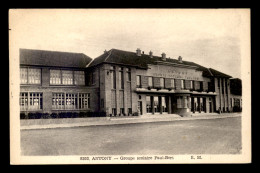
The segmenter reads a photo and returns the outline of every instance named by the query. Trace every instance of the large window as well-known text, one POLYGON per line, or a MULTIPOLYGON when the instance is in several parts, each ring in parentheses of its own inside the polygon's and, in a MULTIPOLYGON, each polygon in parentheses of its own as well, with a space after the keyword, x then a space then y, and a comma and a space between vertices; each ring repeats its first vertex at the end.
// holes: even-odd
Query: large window
POLYGON ((141 87, 141 76, 137 75, 139 76, 136 76, 136 83, 137 87, 141 87))
POLYGON ((152 107, 151 100, 151 96, 146 96, 146 109, 147 113, 152 113, 152 107))
POLYGON ((74 81, 75 85, 85 85, 85 76, 84 71, 74 71, 74 81))
POLYGON ((50 84, 53 85, 85 85, 85 75, 84 71, 80 71, 62 70, 50 70, 50 84))
POLYGON ((62 84, 67 85, 73 85, 73 71, 63 70, 62 71, 62 84))
POLYGON ((116 89, 116 79, 115 66, 112 66, 111 69, 111 81, 112 89, 116 89))
POLYGON ((124 74, 123 76, 124 72, 123 74, 123 69, 121 66, 119 69, 119 79, 120 89, 124 89, 124 74))
POLYGON ((90 94, 88 93, 53 93, 52 98, 52 109, 56 109, 60 110, 65 109, 73 110, 76 109, 86 109, 90 107, 89 105, 90 99, 90 94))
POLYGON ((22 111, 29 110, 41 110, 42 108, 42 93, 28 92, 21 92, 20 95, 20 108, 22 111))
POLYGON ((154 96, 154 109, 155 113, 159 113, 160 111, 159 99, 158 96, 154 96))
POLYGON ((153 78, 152 77, 148 77, 148 85, 149 87, 153 87, 153 78))
POLYGON ((131 68, 127 68, 127 81, 131 81, 131 68))
POLYGON ((20 68, 20 83, 23 84, 40 84, 41 82, 41 69, 37 68, 20 68))
POLYGON ((168 112, 166 100, 165 96, 162 96, 161 99, 162 108, 162 112, 165 112, 163 113, 168 112))

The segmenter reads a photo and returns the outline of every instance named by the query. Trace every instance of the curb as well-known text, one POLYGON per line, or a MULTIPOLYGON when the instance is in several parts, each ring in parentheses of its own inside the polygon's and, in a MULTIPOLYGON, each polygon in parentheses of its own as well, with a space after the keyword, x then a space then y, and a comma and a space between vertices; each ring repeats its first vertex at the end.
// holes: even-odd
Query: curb
POLYGON ((180 117, 176 117, 168 118, 170 117, 164 118, 155 117, 147 118, 138 118, 132 119, 133 118, 123 119, 111 119, 102 121, 78 123, 66 124, 59 124, 39 125, 34 125, 24 126, 20 126, 20 130, 28 130, 47 129, 65 128, 80 127, 99 126, 113 125, 132 124, 146 123, 157 122, 166 122, 179 121, 192 120, 196 120, 215 119, 226 118, 241 117, 241 114, 236 114, 234 115, 214 115, 208 116, 180 117))

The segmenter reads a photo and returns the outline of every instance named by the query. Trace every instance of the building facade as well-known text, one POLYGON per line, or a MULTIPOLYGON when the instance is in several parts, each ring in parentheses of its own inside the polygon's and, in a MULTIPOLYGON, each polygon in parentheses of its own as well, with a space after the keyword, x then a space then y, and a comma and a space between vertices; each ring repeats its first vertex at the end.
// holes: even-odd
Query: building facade
POLYGON ((240 79, 236 78, 232 78, 231 80, 230 78, 230 98, 231 108, 232 112, 241 112, 242 110, 242 81, 240 79))
POLYGON ((84 54, 20 49, 20 79, 21 83, 20 92, 20 104, 21 112, 45 112, 49 113, 58 112, 80 112, 85 111, 100 112, 104 112, 106 116, 116 116, 166 114, 178 114, 182 116, 188 116, 194 113, 228 112, 232 111, 232 101, 230 91, 230 76, 213 69, 204 67, 193 62, 185 61, 180 57, 177 59, 167 58, 165 52, 160 56, 154 56, 152 52, 145 54, 139 48, 135 52, 131 52, 114 49, 105 52, 101 55, 93 60, 84 54))

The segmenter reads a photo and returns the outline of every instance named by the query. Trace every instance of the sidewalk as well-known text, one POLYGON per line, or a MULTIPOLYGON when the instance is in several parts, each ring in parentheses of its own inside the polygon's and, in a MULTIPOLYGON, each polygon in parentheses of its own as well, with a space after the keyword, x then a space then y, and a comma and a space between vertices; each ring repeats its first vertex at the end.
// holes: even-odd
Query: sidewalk
POLYGON ((209 119, 225 118, 232 117, 237 117, 241 116, 241 113, 225 113, 221 114, 213 113, 204 113, 202 114, 193 114, 192 117, 180 117, 179 115, 173 114, 148 115, 144 115, 137 117, 113 117, 91 118, 79 118, 51 119, 47 119, 25 120, 21 120, 21 124, 20 129, 23 130, 40 129, 61 128, 75 127, 96 126, 108 125, 125 124, 139 123, 160 122, 164 122, 175 121, 188 120, 209 119))

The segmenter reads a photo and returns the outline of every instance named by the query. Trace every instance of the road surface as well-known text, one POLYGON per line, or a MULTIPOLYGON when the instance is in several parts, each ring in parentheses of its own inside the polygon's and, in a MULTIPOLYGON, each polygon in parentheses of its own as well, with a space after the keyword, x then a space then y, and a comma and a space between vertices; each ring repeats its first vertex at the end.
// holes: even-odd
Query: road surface
POLYGON ((21 130, 21 145, 22 155, 40 156, 75 155, 156 155, 162 155, 166 154, 170 155, 185 154, 239 154, 241 151, 241 117, 233 117, 235 118, 212 119, 202 120, 163 122, 118 125, 85 127, 63 128, 35 130, 21 130))

